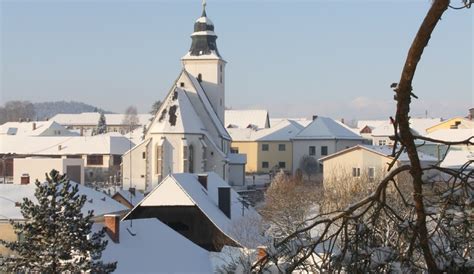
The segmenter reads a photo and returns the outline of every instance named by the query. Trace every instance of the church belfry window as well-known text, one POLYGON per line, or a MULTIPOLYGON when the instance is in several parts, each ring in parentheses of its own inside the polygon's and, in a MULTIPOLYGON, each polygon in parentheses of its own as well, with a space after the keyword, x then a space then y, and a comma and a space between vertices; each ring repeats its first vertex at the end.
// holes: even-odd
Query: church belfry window
POLYGON ((180 82, 180 87, 185 87, 185 86, 184 82, 180 82))

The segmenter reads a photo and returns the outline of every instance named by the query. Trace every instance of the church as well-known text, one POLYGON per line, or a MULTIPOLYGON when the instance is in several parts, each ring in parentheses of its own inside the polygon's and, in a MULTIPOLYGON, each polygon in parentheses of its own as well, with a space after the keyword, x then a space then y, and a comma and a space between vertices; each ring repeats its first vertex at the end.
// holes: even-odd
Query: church
POLYGON ((130 186, 148 192, 170 173, 191 173, 214 172, 231 184, 244 184, 245 155, 231 154, 230 149, 231 138, 224 126, 225 104, 225 70, 226 62, 219 53, 216 42, 217 36, 214 31, 214 25, 206 14, 204 2, 202 16, 195 21, 191 47, 187 53, 181 58, 183 68, 169 91, 151 124, 146 130, 143 141, 122 156, 122 181, 124 187, 130 186))

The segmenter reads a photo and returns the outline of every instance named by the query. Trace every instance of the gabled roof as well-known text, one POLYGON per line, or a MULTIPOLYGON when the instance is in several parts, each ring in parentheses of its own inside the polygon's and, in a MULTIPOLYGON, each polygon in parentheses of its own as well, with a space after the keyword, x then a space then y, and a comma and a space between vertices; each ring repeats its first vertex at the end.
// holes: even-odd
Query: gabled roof
MULTIPOLYGON (((424 135, 429 127, 435 125, 442 120, 439 118, 411 118, 409 122, 410 122, 410 129, 416 134, 420 135, 424 135)), ((382 123, 377 124, 372 131, 372 136, 390 136, 394 134, 394 129, 391 121, 387 120, 382 123)))
POLYGON ((270 124, 268 110, 225 110, 225 127, 228 128, 233 127, 242 128, 246 128, 254 126, 260 129, 265 128, 269 128, 270 124))
MULTIPOLYGON (((392 155, 392 147, 386 146, 380 146, 360 145, 360 144, 340 151, 324 157, 319 159, 320 163, 325 161, 342 155, 355 150, 362 149, 379 155, 385 157, 392 158, 391 153, 392 155)), ((419 152, 418 153, 420 161, 432 162, 436 162, 437 159, 429 155, 419 152)), ((404 162, 409 161, 408 154, 404 151, 397 160, 404 162)))
POLYGON ((197 206, 219 230, 235 241, 232 234, 232 225, 245 216, 259 216, 252 207, 244 208, 244 216, 242 216, 242 203, 238 194, 221 178, 215 172, 208 172, 207 189, 199 183, 197 174, 185 173, 175 173, 169 175, 163 180, 133 209, 124 217, 125 221, 134 210, 140 207, 155 206, 197 206), (218 203, 218 187, 229 187, 231 192, 231 211, 230 218, 225 215, 219 208, 218 203))
POLYGON ((106 134, 91 136, 53 136, 49 137, 35 136, 0 136, 0 154, 8 154, 8 153, 24 155, 88 155, 93 154, 116 155, 121 155, 134 146, 129 139, 117 133, 108 133, 106 134))
POLYGON ((202 134, 206 131, 205 127, 193 107, 185 91, 181 88, 175 87, 173 92, 171 92, 165 100, 149 130, 150 133, 195 133, 202 134))
POLYGON ((456 127, 459 129, 473 129, 474 127, 474 121, 472 120, 470 120, 464 117, 454 117, 443 121, 439 121, 438 123, 431 126, 426 129, 426 131, 430 131, 434 129, 437 126, 444 124, 449 124, 454 125, 454 123, 452 122, 458 121, 462 122, 456 127))
POLYGON ((465 128, 463 129, 442 129, 434 131, 428 134, 426 134, 426 138, 427 137, 438 140, 445 141, 451 141, 453 142, 458 141, 462 141, 466 140, 471 137, 474 136, 474 128, 468 129, 470 128, 465 128))
MULTIPOLYGON (((120 238, 119 243, 115 243, 110 239, 106 248, 103 252, 101 259, 105 262, 117 261, 117 267, 114 273, 213 273, 208 251, 198 246, 155 218, 150 219, 139 219, 131 221, 120 221, 120 238)), ((103 228, 101 224, 94 224, 93 230, 98 231, 103 228)))
POLYGON ((44 134, 48 129, 61 131, 61 136, 74 136, 79 134, 70 131, 61 125, 53 121, 35 121, 33 122, 7 122, 0 126, 0 135, 30 136, 39 136, 44 134))
POLYGON ((322 117, 320 116, 315 119, 307 126, 296 135, 293 139, 298 140, 298 139, 315 140, 337 139, 354 140, 362 140, 363 138, 359 135, 348 129, 332 119, 327 117, 322 117))
POLYGON ((113 194, 112 197, 113 198, 117 195, 119 195, 124 199, 133 207, 137 205, 144 197, 144 194, 138 191, 136 191, 133 193, 127 190, 120 190, 113 194))
MULTIPOLYGON (((0 184, 0 219, 14 219, 19 220, 23 219, 23 215, 21 213, 20 207, 15 206, 15 202, 22 202, 24 197, 33 201, 37 201, 34 195, 37 186, 33 183, 25 185, 17 184, 0 184)), ((72 187, 78 184, 79 190, 78 195, 87 195, 87 201, 82 209, 82 214, 87 214, 88 210, 93 210, 95 216, 101 216, 106 214, 119 212, 127 210, 127 208, 105 194, 95 190, 73 182, 70 183, 72 187)))
POLYGON ((304 127, 300 124, 292 120, 279 120, 278 123, 273 123, 272 126, 273 127, 261 129, 243 128, 229 128, 228 131, 231 135, 233 141, 290 141, 290 139, 296 136, 304 127))

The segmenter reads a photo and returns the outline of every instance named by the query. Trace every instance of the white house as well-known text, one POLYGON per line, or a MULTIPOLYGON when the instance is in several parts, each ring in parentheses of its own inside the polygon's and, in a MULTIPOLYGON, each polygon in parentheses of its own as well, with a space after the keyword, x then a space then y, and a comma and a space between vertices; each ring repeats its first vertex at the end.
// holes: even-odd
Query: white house
POLYGON ((335 153, 344 149, 358 145, 363 143, 363 138, 345 126, 332 119, 327 117, 315 116, 312 122, 299 132, 296 136, 292 138, 293 148, 293 173, 300 168, 301 161, 306 156, 311 156, 317 160, 325 156, 335 153))
POLYGON ((211 171, 216 173, 227 181, 229 177, 229 167, 232 163, 229 158, 231 138, 224 127, 225 89, 225 69, 226 61, 222 58, 217 49, 216 42, 217 37, 214 31, 214 25, 207 16, 204 9, 202 16, 196 20, 191 38, 193 42, 188 53, 181 59, 183 68, 164 100, 151 124, 148 128, 143 141, 123 156, 123 182, 139 189, 149 191, 169 174, 183 172, 197 173, 211 171))
POLYGON ((32 183, 37 180, 41 181, 45 179, 45 173, 46 173, 53 169, 57 170, 62 174, 67 174, 69 179, 80 184, 84 184, 85 180, 84 163, 84 159, 64 158, 31 157, 25 158, 13 158, 13 184, 23 184, 32 183))

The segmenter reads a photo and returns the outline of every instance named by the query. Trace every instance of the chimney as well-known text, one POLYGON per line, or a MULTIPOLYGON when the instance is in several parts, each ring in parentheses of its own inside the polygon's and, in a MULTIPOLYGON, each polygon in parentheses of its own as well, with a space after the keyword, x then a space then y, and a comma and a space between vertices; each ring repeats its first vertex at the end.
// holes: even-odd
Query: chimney
POLYGON ((206 174, 200 174, 202 175, 198 175, 198 180, 201 185, 207 190, 207 185, 208 175, 206 174))
POLYGON ((22 174, 21 179, 20 181, 21 185, 26 185, 30 183, 30 178, 29 174, 22 174))
POLYGON ((33 122, 32 125, 32 130, 36 130, 37 127, 35 126, 37 126, 35 122, 33 122))
POLYGON ((58 150, 59 152, 62 148, 62 145, 58 145, 58 150))
POLYGON ((230 187, 219 187, 218 190, 218 205, 220 210, 230 219, 231 217, 231 196, 230 187))
POLYGON ((106 232, 114 243, 119 243, 120 233, 120 215, 116 214, 109 214, 104 216, 106 232))
POLYGON ((340 120, 342 124, 345 124, 345 122, 344 118, 340 118, 342 119, 340 120))
POLYGON ((264 259, 267 255, 266 246, 258 246, 257 249, 257 261, 258 261, 263 264, 265 264, 267 260, 266 258, 264 261, 264 259))
POLYGON ((313 121, 317 119, 318 117, 318 115, 313 115, 312 118, 313 121))
POLYGON ((470 108, 469 111, 469 119, 472 120, 474 119, 474 108, 470 108))

